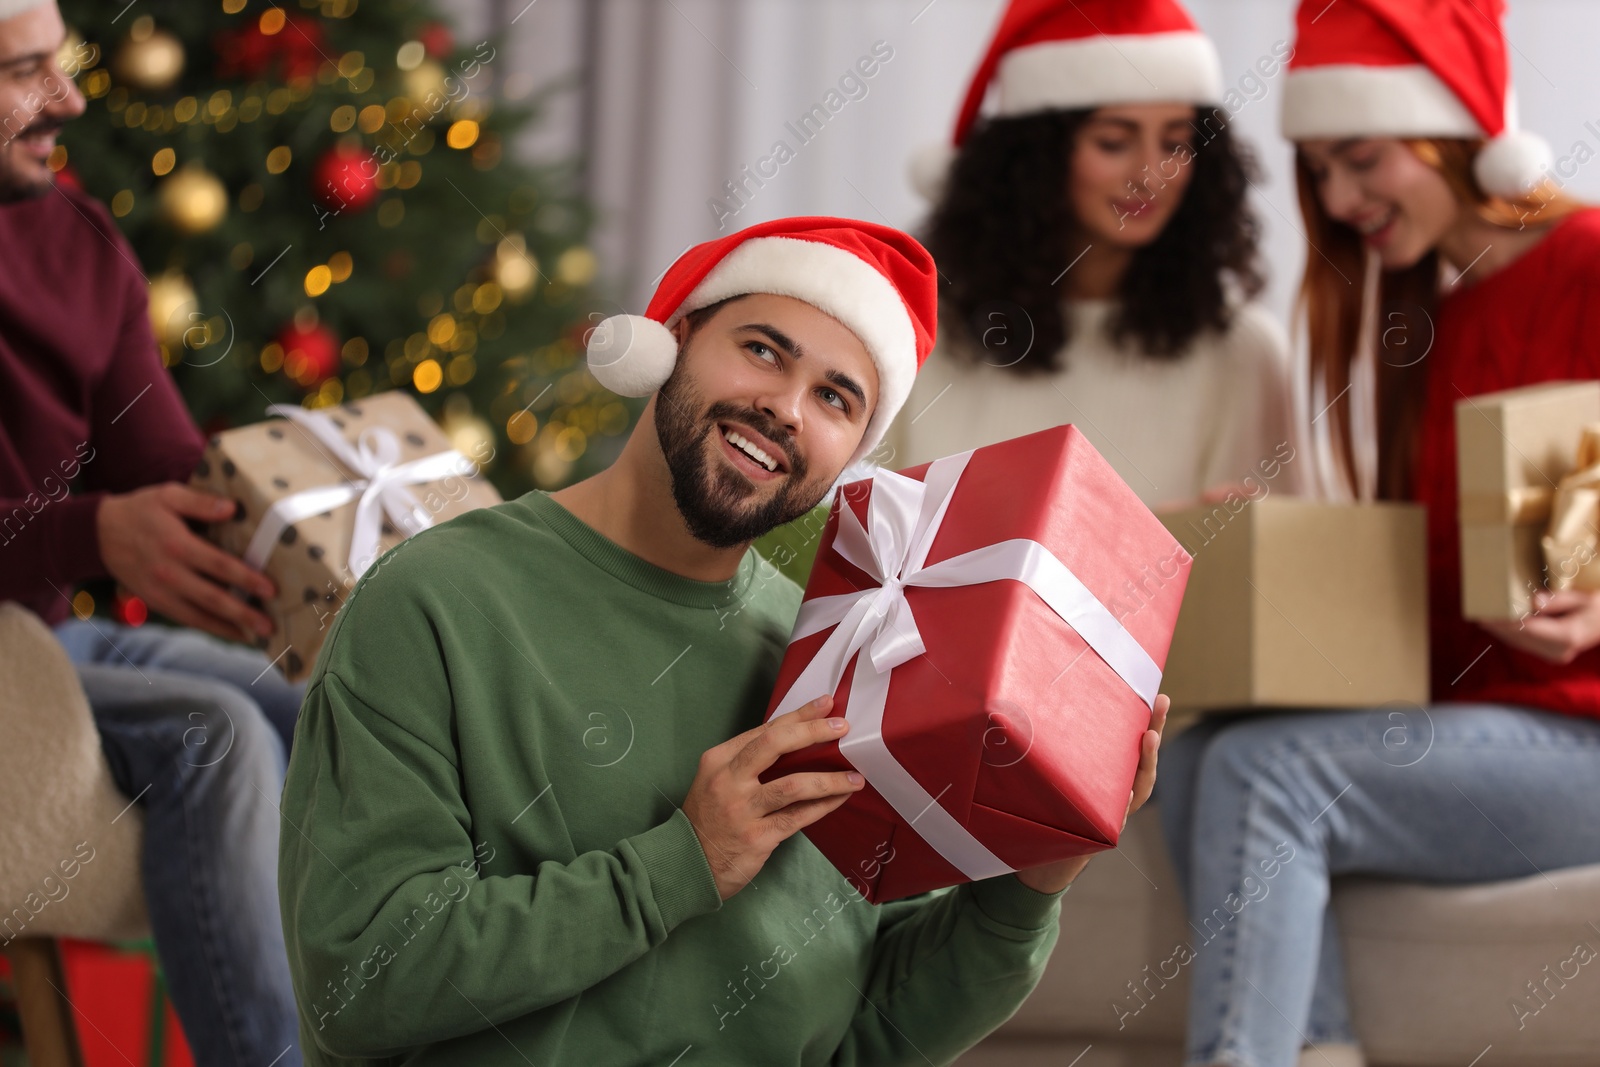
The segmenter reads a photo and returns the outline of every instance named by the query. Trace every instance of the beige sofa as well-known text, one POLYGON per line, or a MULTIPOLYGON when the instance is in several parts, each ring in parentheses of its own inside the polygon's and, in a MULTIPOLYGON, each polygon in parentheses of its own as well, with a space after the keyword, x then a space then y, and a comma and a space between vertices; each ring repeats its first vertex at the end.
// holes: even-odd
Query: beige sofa
MULTIPOLYGON (((1600 957, 1581 964, 1580 942, 1600 953, 1600 865, 1492 884, 1445 888, 1359 879, 1335 881, 1334 904, 1342 933, 1354 1021, 1369 1063, 1376 1067, 1590 1067, 1600 1066, 1600 957), (1519 1018, 1512 1001, 1540 1010, 1519 1018), (1529 981, 1540 987, 1539 1000, 1528 990, 1529 981)), ((1096 858, 1064 898, 1059 943, 1042 983, 1013 1019, 958 1062, 964 1067, 1175 1067, 1180 1064, 1190 975, 1185 967, 1163 987, 1159 975, 1179 942, 1193 943, 1153 806, 1132 817, 1119 850, 1096 858), (1149 991, 1136 1000, 1129 982, 1149 991)))
POLYGON ((9 958, 29 1062, 36 1067, 75 1067, 81 1062, 55 937, 113 940, 149 937, 149 924, 139 871, 144 815, 116 787, 76 670, 48 627, 17 602, 0 602, 0 854, 0 949, 9 958))

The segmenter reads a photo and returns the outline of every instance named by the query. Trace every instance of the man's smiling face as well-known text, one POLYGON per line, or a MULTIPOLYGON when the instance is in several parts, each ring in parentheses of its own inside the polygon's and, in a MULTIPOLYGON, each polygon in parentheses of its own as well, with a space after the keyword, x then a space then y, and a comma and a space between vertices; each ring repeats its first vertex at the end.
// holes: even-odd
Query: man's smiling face
POLYGON ((65 36, 65 29, 55 3, 47 3, 0 21, 0 203, 41 195, 49 189, 54 176, 46 162, 55 145, 55 135, 61 126, 84 111, 84 99, 73 81, 58 65, 57 55, 65 36))
POLYGON ((878 372, 865 345, 841 322, 797 298, 753 293, 680 321, 675 328, 681 350, 673 374, 654 399, 656 430, 671 474, 674 499, 693 536, 716 547, 735 547, 803 514, 822 500, 861 442, 877 400, 878 372))

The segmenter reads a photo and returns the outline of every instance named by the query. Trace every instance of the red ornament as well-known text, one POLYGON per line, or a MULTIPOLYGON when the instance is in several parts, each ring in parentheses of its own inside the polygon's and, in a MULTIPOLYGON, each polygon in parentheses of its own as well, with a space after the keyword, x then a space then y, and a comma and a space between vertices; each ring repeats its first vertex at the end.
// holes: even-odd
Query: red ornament
POLYGON ((442 22, 431 22, 422 27, 415 37, 423 46, 429 56, 436 59, 444 58, 454 51, 454 41, 451 32, 442 22))
POLYGON ((139 597, 118 592, 114 601, 113 614, 116 619, 126 625, 133 627, 139 627, 147 621, 149 612, 146 603, 139 597))
POLYGON ((385 259, 383 263, 383 271, 386 277, 398 281, 405 279, 409 276, 414 267, 414 257, 408 249, 402 248, 395 248, 385 259))
POLYGON ((571 346, 572 350, 579 352, 585 351, 592 332, 606 316, 600 313, 593 313, 587 318, 575 320, 567 324, 562 333, 563 339, 571 346))
POLYGON ((324 206, 336 212, 358 212, 369 206, 378 194, 377 180, 379 164, 374 154, 365 148, 348 145, 338 145, 323 154, 314 166, 312 182, 313 193, 324 206))
POLYGON ((250 80, 262 77, 275 67, 285 80, 314 76, 324 59, 322 24, 319 20, 289 13, 282 28, 273 34, 263 34, 257 20, 239 29, 219 32, 214 39, 218 61, 216 71, 220 78, 250 80))
POLYGON ((324 326, 316 325, 303 329, 290 322, 281 330, 275 339, 284 352, 283 371, 300 385, 309 387, 337 373, 340 365, 340 345, 336 336, 324 326))

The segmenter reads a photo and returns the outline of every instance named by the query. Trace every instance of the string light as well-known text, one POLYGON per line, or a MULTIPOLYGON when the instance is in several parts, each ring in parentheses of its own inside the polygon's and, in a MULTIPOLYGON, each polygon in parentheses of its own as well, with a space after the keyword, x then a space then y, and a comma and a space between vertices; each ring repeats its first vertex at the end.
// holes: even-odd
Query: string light
POLYGON ((332 273, 329 267, 325 265, 317 265, 308 271, 304 280, 304 289, 307 296, 314 297, 320 296, 327 291, 332 281, 332 273))
POLYGON ((506 423, 506 436, 515 445, 525 445, 534 439, 538 429, 538 418, 526 410, 519 410, 510 416, 506 423))
POLYGON ((443 372, 439 363, 435 360, 430 358, 419 363, 412 374, 412 383, 419 392, 425 394, 431 393, 438 389, 443 379, 443 372))
POLYGON ((448 312, 435 317, 430 321, 427 332, 428 340, 437 347, 448 349, 451 346, 456 334, 456 321, 448 312))
POLYGON ((425 46, 419 41, 413 40, 406 42, 399 47, 396 54, 396 66, 402 71, 407 72, 415 70, 426 58, 425 46))

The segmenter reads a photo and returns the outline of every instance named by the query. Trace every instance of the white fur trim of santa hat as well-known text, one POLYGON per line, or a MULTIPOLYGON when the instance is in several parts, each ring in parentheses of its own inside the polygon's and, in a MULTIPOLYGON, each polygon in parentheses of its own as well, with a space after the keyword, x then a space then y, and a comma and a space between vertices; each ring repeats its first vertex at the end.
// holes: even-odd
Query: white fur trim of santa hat
MULTIPOLYGON (((1221 103, 1224 90, 1219 56, 1211 39, 1198 32, 1177 31, 1151 34, 1127 34, 1050 41, 1014 48, 1001 59, 993 81, 997 91, 993 115, 1004 117, 1123 104, 1167 102, 1202 104, 1221 103)), ((912 188, 930 203, 941 199, 958 150, 947 143, 927 144, 915 150, 907 166, 912 188)))
POLYGON ((1150 34, 1106 36, 1045 42, 1013 49, 1001 60, 995 81, 999 93, 997 115, 1014 116, 1055 109, 1067 110, 1123 103, 1176 102, 1221 103, 1223 88, 1220 63, 1214 44, 1205 35, 1191 31, 1150 34))
POLYGON ((1378 67, 1359 65, 1326 65, 1290 71, 1286 78, 1281 123, 1282 134, 1291 141, 1364 137, 1429 137, 1487 139, 1474 161, 1474 175, 1480 188, 1490 196, 1513 197, 1530 193, 1552 162, 1549 146, 1541 137, 1515 129, 1515 105, 1508 93, 1506 129, 1492 138, 1447 85, 1425 65, 1378 67))
POLYGON ((1281 126, 1283 136, 1291 141, 1356 137, 1484 137, 1488 135, 1456 96, 1429 68, 1421 64, 1383 67, 1338 64, 1289 71, 1285 79, 1281 126))
POLYGON ((848 327, 866 347, 879 374, 878 399, 857 456, 874 448, 910 393, 918 368, 917 339, 905 301, 885 275, 851 252, 824 242, 770 235, 745 241, 720 261, 663 324, 645 316, 619 315, 604 320, 591 334, 587 344, 590 371, 601 385, 618 395, 645 396, 665 384, 677 363, 678 344, 670 328, 688 313, 733 297, 760 293, 789 296, 816 307, 848 327))
POLYGON ((53 0, 0 0, 0 20, 4 20, 43 6, 53 0))

